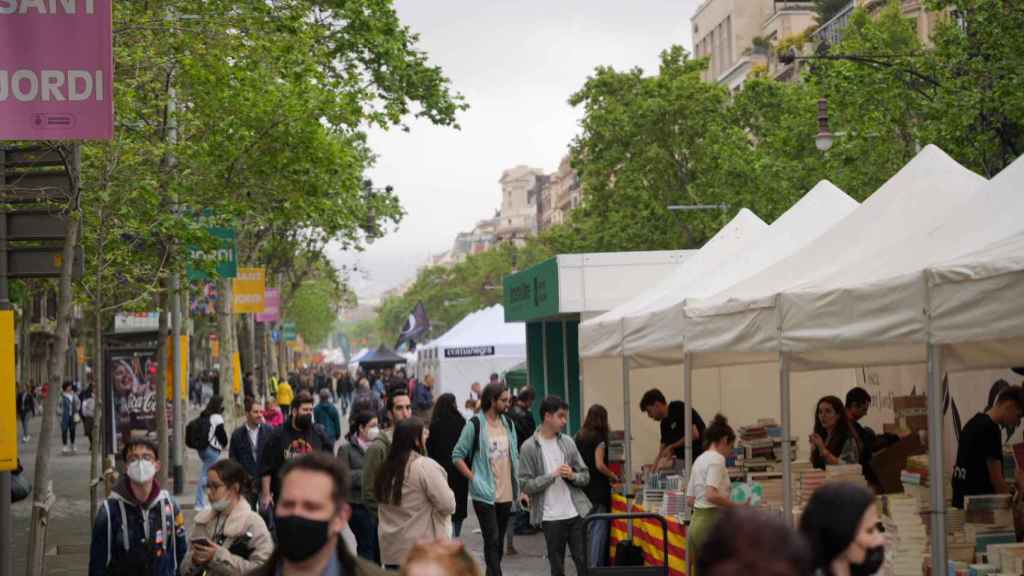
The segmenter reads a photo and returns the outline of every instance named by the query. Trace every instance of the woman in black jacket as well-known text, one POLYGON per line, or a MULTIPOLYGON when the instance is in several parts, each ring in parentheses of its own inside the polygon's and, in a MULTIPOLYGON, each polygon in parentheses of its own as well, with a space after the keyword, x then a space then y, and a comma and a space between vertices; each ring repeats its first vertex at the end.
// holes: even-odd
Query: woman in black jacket
POLYGON ((451 393, 445 393, 438 398, 434 406, 427 444, 428 455, 443 466, 447 474, 448 485, 455 494, 456 510, 452 518, 453 538, 460 537, 462 524, 467 515, 468 489, 468 481, 455 467, 452 462, 452 454, 466 421, 457 408, 455 396, 451 393))

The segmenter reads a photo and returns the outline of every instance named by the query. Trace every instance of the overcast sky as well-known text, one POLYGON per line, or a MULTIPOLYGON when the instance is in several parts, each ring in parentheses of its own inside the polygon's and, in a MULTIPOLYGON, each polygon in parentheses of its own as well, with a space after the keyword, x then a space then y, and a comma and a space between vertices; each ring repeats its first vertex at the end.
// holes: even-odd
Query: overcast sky
POLYGON ((334 252, 335 263, 360 270, 349 277, 362 301, 368 300, 412 277, 428 256, 449 249, 456 233, 471 230, 477 221, 491 216, 500 205, 499 179, 503 170, 522 163, 553 172, 578 130, 579 111, 567 105, 568 96, 581 87, 597 65, 609 65, 622 70, 638 65, 648 72, 656 69, 659 52, 674 43, 692 49, 689 19, 701 0, 395 0, 400 19, 421 37, 420 46, 452 81, 453 88, 464 95, 471 108, 459 116, 460 130, 433 127, 426 123, 413 123, 411 132, 371 133, 370 144, 379 157, 370 175, 377 186, 393 185, 407 214, 398 229, 359 254, 334 252))

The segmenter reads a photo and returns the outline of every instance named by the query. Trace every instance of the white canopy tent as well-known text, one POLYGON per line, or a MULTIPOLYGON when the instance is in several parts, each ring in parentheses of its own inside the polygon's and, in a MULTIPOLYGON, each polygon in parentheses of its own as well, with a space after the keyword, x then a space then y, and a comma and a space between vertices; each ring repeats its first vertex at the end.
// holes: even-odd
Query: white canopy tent
POLYGON ((485 383, 491 373, 501 373, 526 361, 526 330, 523 324, 505 323, 503 306, 499 304, 473 313, 439 338, 418 348, 418 372, 423 379, 430 373, 436 380, 434 396, 449 392, 456 396, 457 405, 462 407, 469 396, 470 388, 473 382, 485 383))
POLYGON ((744 208, 693 256, 682 262, 670 276, 656 286, 612 309, 580 325, 580 357, 609 356, 622 356, 624 352, 624 319, 640 313, 669 298, 677 297, 682 289, 712 273, 744 248, 748 248, 767 231, 768 227, 756 214, 744 208))
MULTIPOLYGON (((679 338, 678 327, 687 298, 709 295, 760 270, 798 250, 856 209, 858 203, 829 182, 823 180, 765 230, 743 212, 700 251, 688 260, 662 285, 607 313, 581 325, 581 357, 619 355, 623 357, 622 368, 624 426, 630 439, 630 367, 637 365, 676 365, 684 362, 683 341, 679 338), (619 342, 615 341, 615 322, 626 328, 619 332, 619 342), (591 334, 597 334, 597 342, 589 342, 591 334)), ((685 430, 692 427, 692 388, 688 378, 683 389, 687 406, 685 430)), ((626 442, 626 469, 632 469, 632 442, 626 442)), ((692 462, 691 446, 687 443, 686 470, 692 462)))
MULTIPOLYGON (((925 282, 913 280, 915 268, 920 279, 932 253, 943 248, 934 241, 933 231, 954 220, 959 235, 969 234, 976 222, 961 217, 962 211, 979 200, 986 181, 955 162, 935 146, 928 146, 863 204, 861 208, 805 250, 705 302, 688 306, 684 326, 688 347, 696 366, 778 361, 780 368, 780 388, 784 414, 788 411, 790 371, 928 361, 929 431, 929 461, 937 479, 943 477, 941 424, 942 402, 939 359, 925 343, 927 310, 925 282)), ((934 567, 945 565, 943 482, 932 482, 932 542, 934 567)), ((784 450, 785 508, 792 506, 789 452, 784 450)))

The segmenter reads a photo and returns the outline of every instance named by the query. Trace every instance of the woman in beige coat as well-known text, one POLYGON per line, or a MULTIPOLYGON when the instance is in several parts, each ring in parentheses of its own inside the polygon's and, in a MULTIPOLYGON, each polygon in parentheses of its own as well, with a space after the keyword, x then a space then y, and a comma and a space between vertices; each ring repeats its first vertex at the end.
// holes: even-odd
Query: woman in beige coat
POLYGON ((241 465, 232 460, 220 460, 210 467, 206 489, 212 507, 197 513, 189 537, 189 549, 183 561, 180 573, 184 576, 241 576, 262 565, 274 552, 274 542, 261 516, 253 511, 242 494, 243 487, 248 485, 248 477, 241 465))
POLYGON ((379 504, 379 529, 381 561, 388 568, 398 568, 404 561, 408 553, 418 542, 450 539, 451 517, 456 507, 455 497, 448 485, 446 472, 440 464, 424 455, 428 431, 421 420, 414 417, 398 423, 395 429, 391 448, 373 487, 379 504))

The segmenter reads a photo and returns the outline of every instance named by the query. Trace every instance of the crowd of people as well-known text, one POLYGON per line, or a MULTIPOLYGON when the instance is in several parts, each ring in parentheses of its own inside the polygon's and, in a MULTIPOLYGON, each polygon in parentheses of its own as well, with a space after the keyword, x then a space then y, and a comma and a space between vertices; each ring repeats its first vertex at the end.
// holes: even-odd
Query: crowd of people
MULTIPOLYGON (((127 439, 123 452, 125 472, 95 519, 89 574, 185 575, 298 574, 454 574, 500 576, 505 555, 516 554, 514 536, 542 532, 551 575, 565 574, 566 551, 578 574, 609 563, 609 525, 606 517, 587 518, 610 512, 613 486, 622 480, 609 464, 610 434, 607 409, 597 404, 588 407, 580 430, 572 437, 565 433, 570 406, 556 395, 537 400, 530 386, 513 392, 494 374, 461 404, 450 391, 434 398, 434 380, 409 378, 402 370, 349 374, 319 370, 273 380, 267 385, 268 403, 246 396, 243 423, 230 433, 225 427, 223 398, 213 395, 186 430, 186 443, 198 453, 203 464, 195 501, 198 514, 188 527, 175 501, 155 480, 161 464, 157 447, 147 439, 127 439), (478 566, 460 540, 471 503, 483 541, 483 567, 478 566)), ((687 536, 687 559, 699 574, 873 574, 884 556, 873 492, 861 486, 838 484, 817 491, 802 514, 798 531, 732 500, 726 461, 736 445, 736 433, 720 413, 707 424, 695 410, 688 430, 685 424, 686 405, 653 388, 642 397, 639 408, 661 425, 661 438, 653 469, 672 466, 691 448, 694 457, 687 492, 692 514, 687 536)), ((860 423, 872 401, 864 389, 854 388, 844 402, 830 395, 818 401, 810 444, 813 465, 862 464, 872 485, 867 456, 901 437, 876 434, 860 423)), ((1024 394, 1011 386, 965 428, 966 443, 991 443, 991 426, 1018 424, 1024 409, 1024 394)), ((954 495, 997 491, 1006 484, 999 478, 976 479, 978 465, 963 456, 960 489, 954 477, 954 495)), ((994 470, 992 449, 971 452, 986 470, 994 470)), ((71 393, 62 399, 62 414, 82 410, 71 393)))

